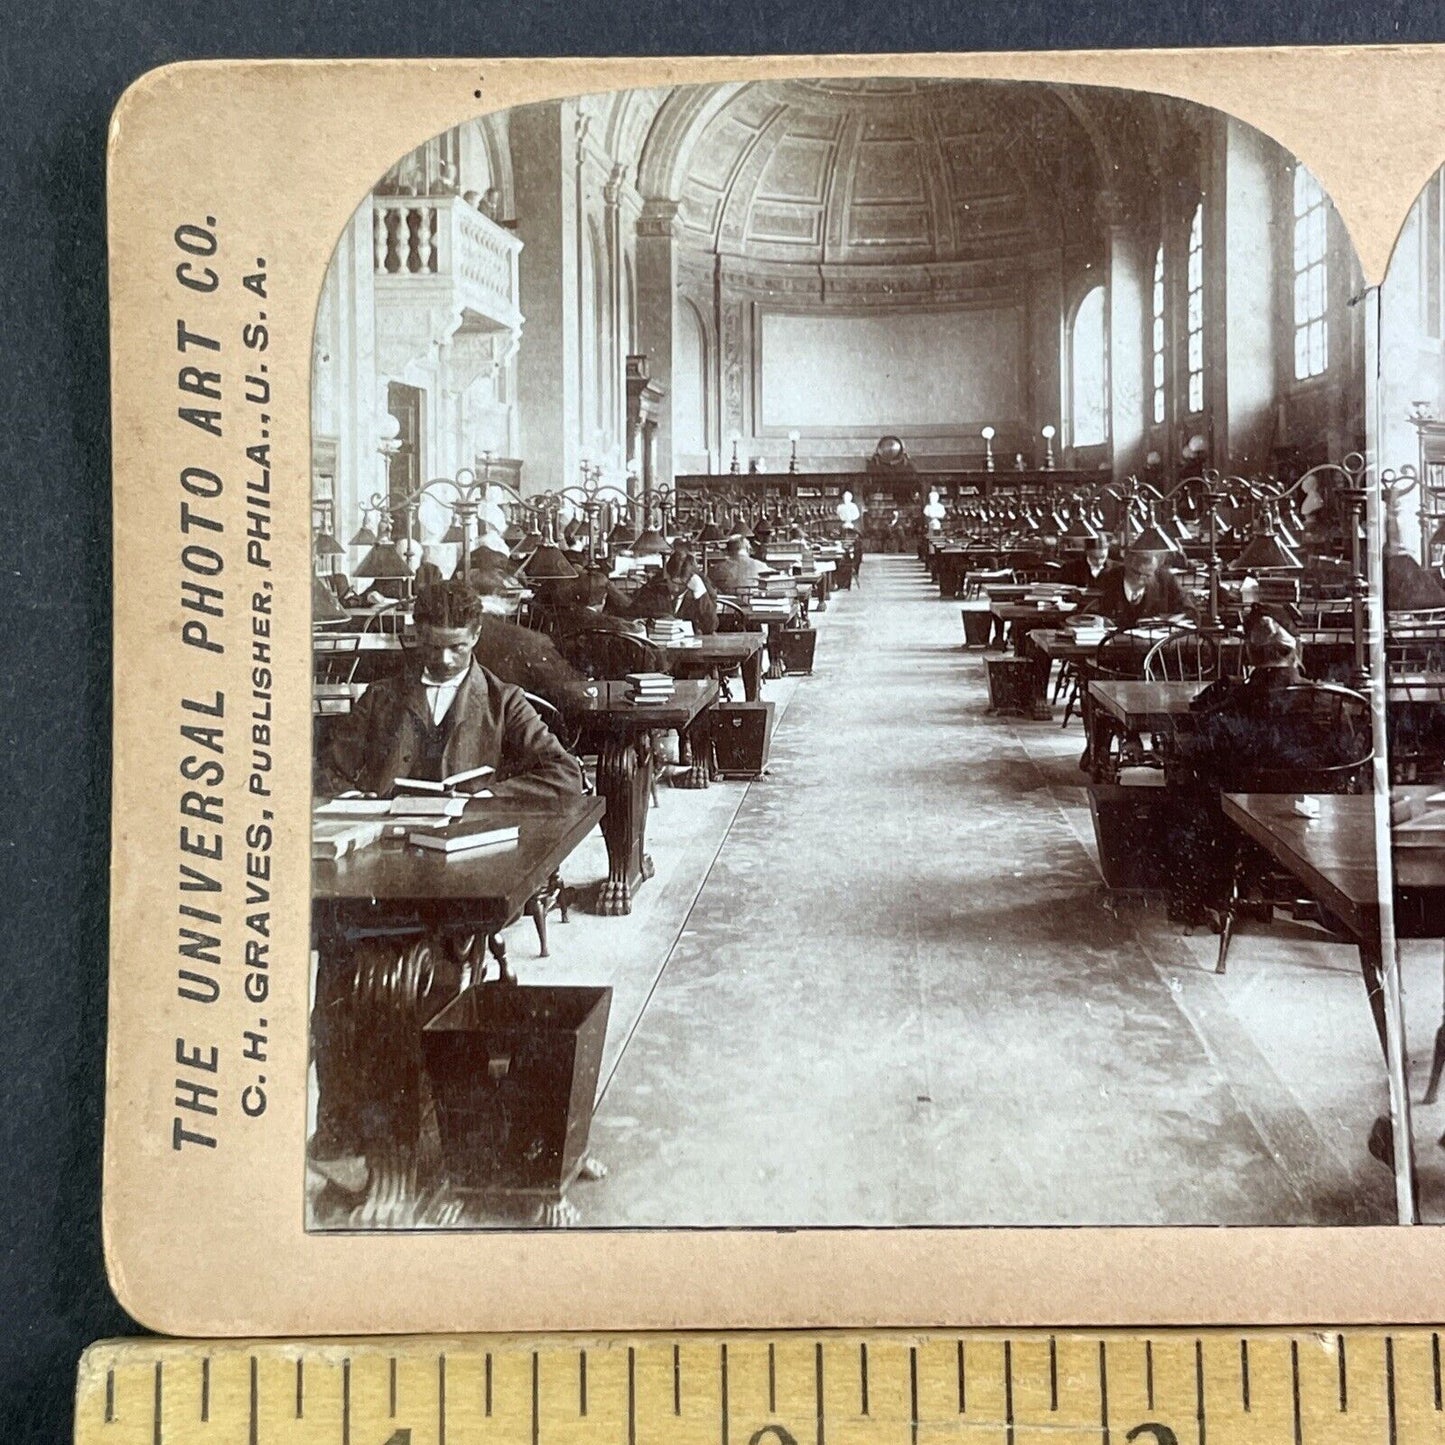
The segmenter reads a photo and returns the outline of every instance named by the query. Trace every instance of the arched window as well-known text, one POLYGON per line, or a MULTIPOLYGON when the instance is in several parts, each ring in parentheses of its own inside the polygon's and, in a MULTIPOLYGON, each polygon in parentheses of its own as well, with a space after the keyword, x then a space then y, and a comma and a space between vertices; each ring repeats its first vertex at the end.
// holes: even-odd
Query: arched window
POLYGON ((1108 440, 1109 387, 1105 309, 1105 287, 1101 284, 1093 287, 1084 295, 1075 311, 1070 339, 1070 389, 1072 436, 1073 446, 1100 445, 1108 440))
POLYGON ((1157 425, 1165 421, 1166 407, 1165 380, 1166 374, 1165 345, 1165 305, 1164 250, 1162 241, 1156 250, 1153 269, 1151 349, 1152 361, 1152 420, 1157 425))
POLYGON ((1328 286, 1326 252, 1327 216, 1325 195, 1318 183, 1305 167, 1296 164, 1293 177, 1293 270, 1294 376, 1298 381, 1324 374, 1329 365, 1327 306, 1328 286))
POLYGON ((1190 223, 1187 258, 1187 386, 1188 410, 1191 414, 1201 412, 1204 407, 1204 312, 1203 307, 1204 275, 1201 201, 1196 205, 1190 223))

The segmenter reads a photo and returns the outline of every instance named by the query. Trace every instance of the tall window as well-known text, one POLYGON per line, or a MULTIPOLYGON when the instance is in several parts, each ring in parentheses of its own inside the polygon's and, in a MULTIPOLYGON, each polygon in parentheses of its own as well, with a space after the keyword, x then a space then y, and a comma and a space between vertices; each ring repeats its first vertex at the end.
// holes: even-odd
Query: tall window
POLYGON ((1327 217, 1325 196, 1317 181, 1304 166, 1296 164, 1293 175, 1294 376, 1297 381, 1321 375, 1328 368, 1327 273, 1326 248, 1327 217))
POLYGON ((1152 353, 1152 420, 1157 425, 1165 420, 1165 320, 1164 251, 1162 241, 1156 251, 1153 268, 1151 349, 1152 353))
POLYGON ((1086 293, 1076 310, 1072 329, 1070 366, 1073 445, 1078 446, 1101 444, 1108 440, 1108 375, 1104 285, 1097 285, 1086 293))
POLYGON ((1190 413, 1202 412, 1204 403, 1204 338, 1202 201, 1196 205, 1190 224, 1187 257, 1187 387, 1188 409, 1190 413))

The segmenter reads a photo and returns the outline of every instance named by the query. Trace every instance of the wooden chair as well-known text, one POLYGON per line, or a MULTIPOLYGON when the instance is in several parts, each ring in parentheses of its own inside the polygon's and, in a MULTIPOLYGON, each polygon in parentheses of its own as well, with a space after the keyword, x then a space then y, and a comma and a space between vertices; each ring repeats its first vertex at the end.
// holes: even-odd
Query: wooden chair
POLYGON ((1241 639, 1231 636, 1223 639, 1191 629, 1181 629, 1159 639, 1144 657, 1141 676, 1147 681, 1212 681, 1224 676, 1238 676, 1242 670, 1243 656, 1241 639))
MULTIPOLYGON (((1368 784, 1373 747, 1369 701, 1359 693, 1332 683, 1307 683, 1281 690, 1256 714, 1202 714, 1199 719, 1200 739, 1210 759, 1208 781, 1216 799, 1220 792, 1293 794, 1361 792, 1368 784)), ((1253 897, 1269 915, 1275 907, 1298 901, 1298 883, 1276 867, 1269 855, 1231 828, 1219 813, 1218 826, 1225 843, 1226 879, 1219 920, 1220 939, 1215 972, 1223 974, 1239 914, 1253 897)))
POLYGON ((1080 675, 1077 686, 1088 744, 1087 753, 1091 771, 1096 778, 1114 777, 1120 768, 1128 766, 1162 766, 1162 760, 1148 749, 1137 733, 1120 734, 1109 722, 1098 718, 1089 696, 1087 682, 1094 680, 1143 680, 1145 660, 1158 642, 1178 631, 1175 627, 1142 622, 1133 628, 1114 631, 1104 638, 1086 672, 1080 675))

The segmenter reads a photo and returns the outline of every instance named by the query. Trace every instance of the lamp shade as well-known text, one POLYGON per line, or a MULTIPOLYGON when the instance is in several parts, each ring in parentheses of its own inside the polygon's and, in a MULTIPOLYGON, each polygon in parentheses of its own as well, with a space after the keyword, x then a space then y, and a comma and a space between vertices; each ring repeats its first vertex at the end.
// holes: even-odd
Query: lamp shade
POLYGON ((353 569, 353 576, 374 579, 411 577, 412 571, 394 546, 388 542, 377 542, 353 569))
POLYGON ((1152 519, 1130 545, 1130 550, 1134 552, 1153 553, 1175 553, 1180 551, 1178 543, 1166 534, 1152 519))
POLYGON ((1237 570, 1256 571, 1293 569, 1302 569, 1303 562, 1271 531, 1257 536, 1245 547, 1236 560, 1234 565, 1237 570))
POLYGON ((667 540, 657 528, 649 526, 636 540, 632 545, 632 553, 636 556, 659 555, 668 549, 667 540))
POLYGON ((609 544, 615 549, 630 548, 636 539, 636 535, 631 526, 626 520, 619 520, 612 528, 608 536, 609 544))
POLYGON ((703 544, 714 544, 725 540, 724 534, 715 522, 708 520, 700 530, 696 540, 703 544))
POLYGON ((351 539, 348 545, 353 548, 375 546, 378 541, 377 533, 368 525, 363 524, 351 539))
POLYGON ((463 534, 463 529, 459 520, 454 516, 449 527, 440 539, 441 543, 447 545, 460 545, 466 540, 463 534))
POLYGON ((1098 537, 1098 531, 1080 509, 1058 535, 1062 540, 1071 541, 1089 541, 1098 537))
POLYGON ((530 581, 566 580, 578 576, 578 570, 567 559, 560 549, 549 543, 543 543, 535 548, 519 569, 519 574, 530 581))
POLYGON ((1437 546, 1445 545, 1445 514, 1433 514, 1432 520, 1436 520, 1438 524, 1430 536, 1430 546, 1437 546))
POLYGON ((315 534, 313 546, 315 555, 319 557, 344 555, 346 550, 330 532, 323 530, 315 534))

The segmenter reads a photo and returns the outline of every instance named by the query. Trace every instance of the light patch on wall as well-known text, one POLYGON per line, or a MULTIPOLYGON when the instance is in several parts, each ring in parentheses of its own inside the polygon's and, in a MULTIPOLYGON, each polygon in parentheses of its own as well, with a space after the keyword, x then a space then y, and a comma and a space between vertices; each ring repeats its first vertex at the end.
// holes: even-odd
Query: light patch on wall
POLYGON ((1017 309, 1003 307, 838 315, 763 312, 761 319, 761 417, 764 428, 802 428, 828 431, 953 428, 975 422, 1007 423, 1020 415, 1019 369, 1021 318, 1017 309))

